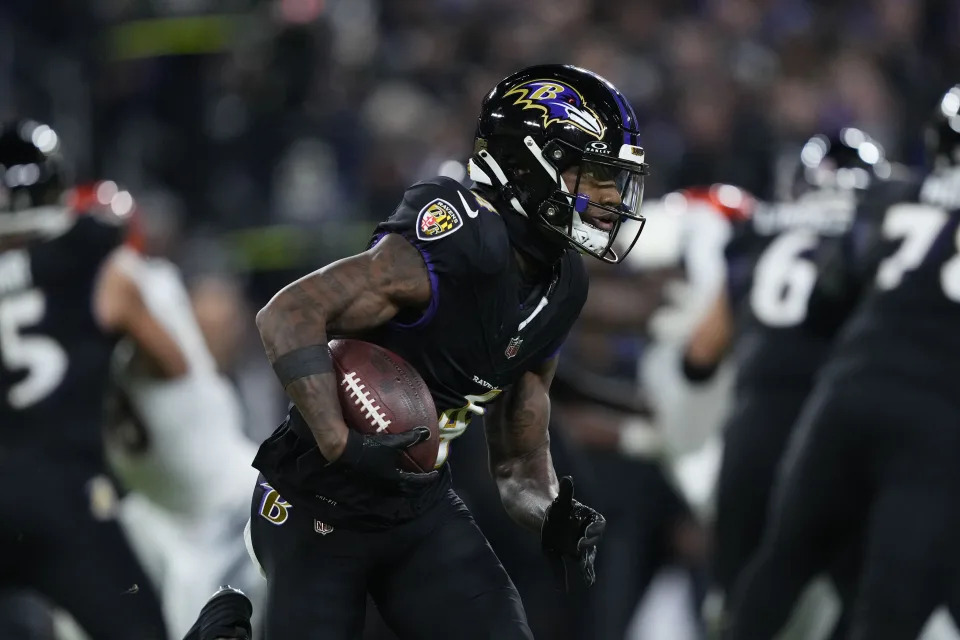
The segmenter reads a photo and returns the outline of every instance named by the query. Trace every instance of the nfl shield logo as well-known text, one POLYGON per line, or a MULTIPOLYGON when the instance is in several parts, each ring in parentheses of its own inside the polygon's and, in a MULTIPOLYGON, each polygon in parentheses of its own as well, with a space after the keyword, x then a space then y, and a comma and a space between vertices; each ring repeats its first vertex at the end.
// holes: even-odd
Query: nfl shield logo
POLYGON ((331 526, 318 520, 315 520, 315 531, 322 535, 326 535, 332 532, 335 529, 331 526))
POLYGON ((507 359, 513 358, 518 352, 521 344, 523 341, 519 336, 511 339, 508 344, 506 348, 504 353, 507 359))

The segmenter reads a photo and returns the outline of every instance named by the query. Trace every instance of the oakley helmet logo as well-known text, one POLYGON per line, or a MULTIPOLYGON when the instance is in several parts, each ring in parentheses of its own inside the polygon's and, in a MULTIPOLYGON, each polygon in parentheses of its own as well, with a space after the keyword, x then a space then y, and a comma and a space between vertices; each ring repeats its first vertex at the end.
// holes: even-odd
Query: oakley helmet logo
POLYGON ((564 123, 572 125, 599 139, 603 137, 606 128, 593 110, 585 106, 582 95, 572 87, 560 81, 540 79, 526 82, 511 88, 503 97, 516 96, 514 104, 520 106, 525 110, 536 110, 542 112, 544 129, 554 123, 564 123))

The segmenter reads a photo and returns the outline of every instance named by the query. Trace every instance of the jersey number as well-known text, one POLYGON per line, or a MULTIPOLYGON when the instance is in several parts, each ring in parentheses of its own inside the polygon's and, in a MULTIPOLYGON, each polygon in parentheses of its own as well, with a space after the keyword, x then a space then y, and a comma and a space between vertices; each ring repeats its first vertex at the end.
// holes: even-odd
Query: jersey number
MULTIPOLYGON (((949 220, 949 215, 945 210, 931 205, 912 203, 904 203, 893 206, 889 209, 884 219, 882 230, 884 237, 889 240, 902 240, 898 250, 880 263, 877 271, 876 282, 877 287, 883 290, 893 289, 901 283, 905 274, 919 267, 949 220)), ((960 303, 960 255, 955 255, 943 264, 940 274, 940 281, 943 292, 949 300, 960 303)), ((954 239, 954 249, 960 253, 960 228, 959 226, 954 239)))
POLYGON ((772 327, 786 327, 798 325, 806 316, 810 296, 816 281, 816 267, 811 260, 803 257, 804 253, 814 249, 819 237, 811 231, 797 230, 779 235, 762 254, 755 269, 754 282, 750 292, 750 303, 754 314, 760 322, 772 327))
POLYGON ((0 299, 0 358, 5 369, 12 371, 25 369, 28 373, 24 379, 10 387, 7 396, 8 403, 14 409, 22 410, 42 400, 57 388, 66 374, 68 359, 66 353, 56 341, 47 336, 22 333, 24 329, 38 324, 43 318, 46 306, 46 299, 40 290, 30 290, 0 299))
POLYGON ((466 429, 473 415, 483 415, 485 411, 483 404, 491 401, 501 393, 501 389, 493 389, 482 395, 470 395, 463 397, 468 403, 461 407, 444 411, 441 415, 439 421, 439 451, 436 464, 437 469, 444 463, 448 455, 450 441, 461 435, 466 429))

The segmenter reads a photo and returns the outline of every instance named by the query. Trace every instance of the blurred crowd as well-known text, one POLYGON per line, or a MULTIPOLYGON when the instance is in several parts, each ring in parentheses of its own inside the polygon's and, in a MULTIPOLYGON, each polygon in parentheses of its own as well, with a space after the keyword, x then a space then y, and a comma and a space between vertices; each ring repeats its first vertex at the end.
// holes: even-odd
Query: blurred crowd
MULTIPOLYGON (((268 367, 253 326, 254 311, 290 279, 364 247, 374 223, 390 214, 408 184, 440 174, 464 180, 480 100, 498 79, 521 67, 543 62, 575 63, 604 75, 625 93, 640 115, 642 138, 652 170, 645 188, 648 202, 685 187, 726 181, 765 199, 781 194, 797 163, 801 146, 814 132, 857 125, 885 146, 888 156, 911 166, 922 161, 921 124, 960 64, 960 3, 951 0, 316 0, 6 0, 0 7, 0 117, 29 115, 57 126, 80 180, 112 179, 133 193, 154 253, 175 259, 189 281, 196 314, 219 366, 242 391, 248 435, 259 442, 281 418, 286 402, 268 367)), ((684 466, 662 464, 678 447, 660 443, 649 423, 664 413, 663 380, 650 380, 642 363, 651 343, 680 337, 681 331, 656 331, 683 319, 650 321, 679 295, 671 283, 690 275, 681 248, 650 245, 665 239, 643 232, 632 269, 618 271, 596 264, 589 305, 565 352, 558 380, 557 469, 576 470, 587 495, 611 522, 599 568, 602 579, 590 596, 563 601, 535 548, 506 519, 488 477, 479 426, 455 444, 452 464, 458 486, 522 592, 537 637, 563 640, 590 626, 598 639, 632 637, 680 639, 700 637, 693 612, 703 597, 703 483, 684 476, 684 466), (672 635, 642 634, 638 602, 659 573, 663 594, 682 581, 678 618, 666 618, 672 635)), ((709 415, 723 412, 713 397, 703 399, 709 415)))
POLYGON ((871 133, 894 157, 920 159, 912 135, 958 59, 959 7, 948 0, 711 0, 531 1, 483 0, 274 0, 171 1, 167 2, 14 0, 4 3, 3 40, 16 46, 0 49, 0 111, 26 110, 60 124, 83 172, 111 177, 135 189, 166 189, 178 196, 187 227, 225 229, 285 222, 312 223, 334 219, 380 219, 409 182, 443 172, 461 176, 480 100, 494 82, 516 68, 536 63, 564 61, 597 70, 625 92, 641 116, 645 145, 656 169, 647 185, 652 196, 688 184, 730 181, 765 197, 776 191, 779 163, 792 160, 801 141, 823 128, 854 123, 871 133))

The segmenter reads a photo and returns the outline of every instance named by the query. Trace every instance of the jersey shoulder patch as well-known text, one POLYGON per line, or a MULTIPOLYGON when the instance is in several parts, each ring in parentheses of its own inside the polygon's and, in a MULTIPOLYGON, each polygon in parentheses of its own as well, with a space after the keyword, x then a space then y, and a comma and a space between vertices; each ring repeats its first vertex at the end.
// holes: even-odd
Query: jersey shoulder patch
POLYGON ((431 241, 453 234, 462 228, 464 223, 461 215, 453 205, 442 198, 435 198, 424 206, 420 211, 416 219, 416 235, 420 240, 431 241))
POLYGON ((451 178, 439 177, 412 185, 406 191, 401 202, 390 217, 377 226, 371 244, 388 232, 399 234, 418 247, 435 273, 446 273, 460 276, 475 275, 488 276, 502 272, 510 264, 511 246, 504 222, 490 203, 483 201, 473 192, 451 178))

